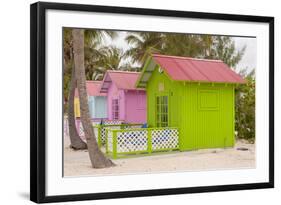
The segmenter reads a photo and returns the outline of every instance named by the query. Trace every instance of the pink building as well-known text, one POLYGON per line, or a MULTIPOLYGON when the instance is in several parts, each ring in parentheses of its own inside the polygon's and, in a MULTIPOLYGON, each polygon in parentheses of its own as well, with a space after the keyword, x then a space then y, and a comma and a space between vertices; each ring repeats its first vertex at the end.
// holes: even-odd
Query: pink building
POLYGON ((113 71, 109 70, 105 75, 102 83, 100 93, 107 93, 107 102, 108 120, 122 120, 127 123, 146 123, 146 94, 145 89, 136 88, 135 86, 138 78, 140 74, 139 72, 117 71, 113 71))

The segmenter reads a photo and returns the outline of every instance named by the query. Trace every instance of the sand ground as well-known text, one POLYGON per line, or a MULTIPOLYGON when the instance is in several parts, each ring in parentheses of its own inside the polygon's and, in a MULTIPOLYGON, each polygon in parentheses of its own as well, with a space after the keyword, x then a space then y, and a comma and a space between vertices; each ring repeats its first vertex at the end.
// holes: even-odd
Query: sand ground
POLYGON ((117 165, 114 167, 99 169, 94 169, 90 166, 90 162, 87 150, 81 151, 75 151, 69 148, 69 141, 68 137, 65 137, 64 158, 64 176, 93 176, 110 175, 129 174, 158 172, 193 171, 209 170, 228 169, 251 168, 255 168, 255 144, 250 144, 244 141, 237 141, 234 148, 218 149, 209 149, 181 152, 172 152, 157 154, 150 156, 139 155, 128 158, 117 159, 112 161, 117 165), (240 150, 236 148, 248 148, 244 151, 240 150))

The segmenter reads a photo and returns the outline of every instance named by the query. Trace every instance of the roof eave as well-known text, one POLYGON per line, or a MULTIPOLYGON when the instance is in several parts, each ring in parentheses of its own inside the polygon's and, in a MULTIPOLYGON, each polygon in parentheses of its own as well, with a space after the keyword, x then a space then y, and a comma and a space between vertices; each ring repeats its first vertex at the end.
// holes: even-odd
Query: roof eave
POLYGON ((104 88, 104 84, 107 83, 112 83, 112 81, 106 81, 107 75, 108 77, 108 72, 106 72, 100 86, 99 92, 102 93, 107 93, 108 92, 108 88, 104 88), (106 91, 103 90, 106 89, 106 91))
POLYGON ((146 88, 147 81, 142 81, 143 76, 148 73, 150 73, 149 79, 153 71, 147 70, 148 66, 150 65, 152 60, 152 56, 149 56, 149 57, 146 61, 140 74, 139 78, 138 78, 136 83, 135 86, 137 88, 142 88, 142 89, 146 88))

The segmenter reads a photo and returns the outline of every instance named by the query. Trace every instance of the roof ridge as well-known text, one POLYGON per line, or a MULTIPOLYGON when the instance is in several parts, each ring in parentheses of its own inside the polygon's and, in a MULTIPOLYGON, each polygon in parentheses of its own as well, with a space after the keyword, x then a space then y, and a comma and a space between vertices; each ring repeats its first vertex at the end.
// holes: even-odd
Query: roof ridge
POLYGON ((102 83, 102 81, 94 80, 86 80, 86 82, 91 83, 102 83))
POLYGON ((166 58, 170 58, 185 59, 192 60, 203 61, 218 62, 224 62, 221 60, 211 59, 195 58, 191 57, 179 56, 168 55, 158 54, 152 54, 152 56, 157 56, 166 58))
POLYGON ((134 73, 138 74, 142 72, 132 71, 128 71, 114 70, 108 70, 105 72, 118 73, 134 73))

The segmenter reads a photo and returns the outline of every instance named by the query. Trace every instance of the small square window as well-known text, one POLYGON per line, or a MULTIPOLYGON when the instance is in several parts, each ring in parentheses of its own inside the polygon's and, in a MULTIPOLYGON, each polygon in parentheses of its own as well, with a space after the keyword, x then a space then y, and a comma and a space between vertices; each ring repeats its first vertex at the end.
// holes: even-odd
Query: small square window
POLYGON ((199 90, 198 95, 198 108, 201 110, 217 110, 219 107, 219 90, 211 89, 205 89, 203 90, 199 90))

